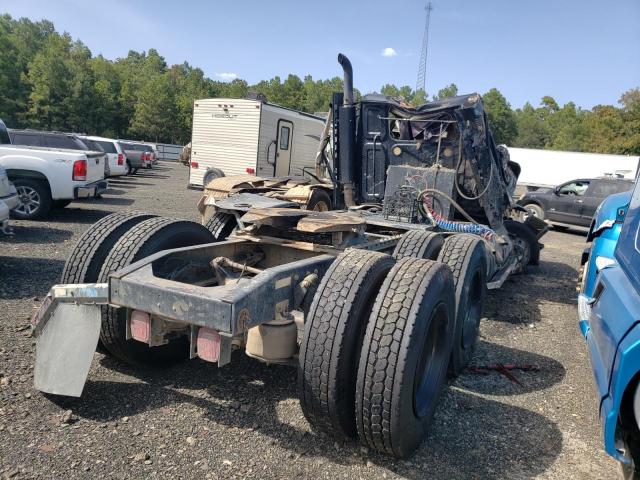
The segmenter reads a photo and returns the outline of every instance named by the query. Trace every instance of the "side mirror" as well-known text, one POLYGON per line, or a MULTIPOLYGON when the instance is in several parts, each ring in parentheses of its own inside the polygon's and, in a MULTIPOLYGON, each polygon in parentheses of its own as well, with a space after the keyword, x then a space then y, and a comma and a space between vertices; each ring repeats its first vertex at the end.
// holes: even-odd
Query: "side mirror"
POLYGON ((556 186, 553 191, 555 195, 559 195, 560 189, 560 187, 556 186))

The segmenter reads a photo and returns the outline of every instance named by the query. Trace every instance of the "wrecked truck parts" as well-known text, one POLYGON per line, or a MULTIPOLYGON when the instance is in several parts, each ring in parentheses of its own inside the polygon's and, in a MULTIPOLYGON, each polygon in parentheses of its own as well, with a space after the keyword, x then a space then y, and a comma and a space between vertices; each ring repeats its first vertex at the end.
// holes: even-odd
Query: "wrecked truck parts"
MULTIPOLYGON (((499 288, 510 275, 531 258, 514 239, 505 219, 510 211, 513 176, 518 174, 493 144, 479 96, 462 96, 412 109, 388 97, 370 96, 353 105, 350 81, 345 81, 346 89, 332 111, 335 179, 332 206, 345 205, 344 187, 352 185, 354 209, 341 212, 301 210, 298 195, 287 198, 286 193, 298 187, 328 188, 330 184, 298 183, 298 179, 226 178, 214 180, 198 206, 208 227, 156 216, 134 224, 115 242, 103 260, 99 279, 82 290, 96 293, 68 303, 57 298, 79 287, 66 285, 52 287, 50 299, 37 313, 36 387, 49 393, 80 395, 98 338, 109 353, 133 365, 153 363, 164 352, 174 352, 168 360, 198 357, 221 366, 233 364, 231 352, 238 349, 263 362, 299 365, 298 387, 305 415, 314 429, 326 431, 338 437, 355 436, 369 448, 398 457, 410 455, 425 436, 448 371, 455 375, 465 367, 476 343, 485 289, 499 288), (449 222, 472 225, 466 234, 439 226, 436 217, 449 222), (86 324, 71 335, 65 319, 86 324), (434 194, 417 209, 418 194, 424 190, 434 194), (479 225, 493 233, 479 236, 479 225), (105 306, 97 292, 106 292, 105 306), (67 369, 70 358, 78 365, 67 369)), ((350 64, 342 57, 345 74, 351 75, 350 64)), ((111 241, 96 239, 97 244, 108 245, 111 241)))

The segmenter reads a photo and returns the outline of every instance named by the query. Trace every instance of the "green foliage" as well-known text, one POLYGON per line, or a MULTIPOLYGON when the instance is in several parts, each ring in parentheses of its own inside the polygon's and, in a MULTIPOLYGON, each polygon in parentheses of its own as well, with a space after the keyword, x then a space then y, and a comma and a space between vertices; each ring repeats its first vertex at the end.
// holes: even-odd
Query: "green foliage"
POLYGON ((42 48, 28 65, 27 79, 31 87, 28 104, 27 118, 31 120, 31 124, 38 127, 49 129, 66 129, 69 115, 68 106, 70 102, 70 92, 73 79, 69 64, 71 42, 69 36, 50 35, 45 41, 42 48))
POLYGON ((138 92, 138 100, 135 106, 134 115, 131 122, 131 131, 141 137, 155 141, 165 140, 176 141, 170 134, 175 121, 176 114, 173 83, 168 71, 151 77, 138 92))
POLYGON ((400 99, 405 102, 412 105, 417 106, 421 105, 427 102, 427 94, 421 89, 414 91, 410 86, 406 85, 399 88, 391 84, 385 84, 381 89, 381 94, 400 99))
POLYGON ((511 145, 517 134, 517 125, 515 117, 507 100, 496 88, 493 88, 483 95, 483 103, 489 119, 490 124, 496 143, 511 145))
POLYGON ((452 83, 451 84, 443 88, 438 91, 437 95, 434 95, 433 100, 441 100, 446 98, 453 97, 458 95, 458 88, 456 84, 452 83))
MULTIPOLYGON (((260 92, 272 103, 311 113, 328 111, 333 92, 343 91, 341 77, 314 80, 309 74, 302 79, 295 75, 279 76, 250 85, 242 78, 225 83, 207 78, 202 70, 186 63, 170 66, 155 48, 144 52, 130 51, 126 57, 111 61, 99 55, 94 57, 83 43, 55 30, 53 24, 46 20, 35 22, 24 18, 17 20, 8 15, 0 16, 0 117, 11 127, 29 127, 90 133, 113 137, 183 143, 190 141, 194 99, 216 97, 245 98, 249 92, 260 92)), ((521 147, 631 154, 640 154, 640 89, 634 88, 622 94, 618 106, 601 105, 585 111, 571 102, 561 106, 550 96, 543 97, 536 108, 529 103, 513 111, 504 96, 494 87, 482 97, 496 142, 521 147)), ((427 93, 410 86, 382 85, 380 92, 417 107, 427 102, 427 93)), ((458 95, 458 87, 452 83, 439 90, 433 99, 438 100, 458 95)), ((355 90, 356 101, 361 93, 355 90)))

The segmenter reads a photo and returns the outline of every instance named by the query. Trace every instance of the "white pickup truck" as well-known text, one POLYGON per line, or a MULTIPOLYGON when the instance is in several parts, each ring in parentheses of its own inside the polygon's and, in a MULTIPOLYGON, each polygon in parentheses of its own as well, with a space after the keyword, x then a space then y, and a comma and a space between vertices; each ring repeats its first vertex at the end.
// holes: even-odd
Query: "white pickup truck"
POLYGON ((107 189, 107 183, 104 178, 105 166, 105 153, 78 150, 11 145, 5 124, 0 119, 0 164, 6 171, 9 179, 16 187, 19 197, 19 203, 11 212, 11 216, 18 219, 38 219, 46 216, 52 208, 62 208, 75 199, 97 196, 107 189))

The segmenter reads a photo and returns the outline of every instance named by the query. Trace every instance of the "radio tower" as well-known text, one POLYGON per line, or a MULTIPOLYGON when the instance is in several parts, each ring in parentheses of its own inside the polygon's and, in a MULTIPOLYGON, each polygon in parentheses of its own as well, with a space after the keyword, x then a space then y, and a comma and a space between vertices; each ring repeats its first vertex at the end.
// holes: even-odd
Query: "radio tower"
POLYGON ((425 83, 426 71, 426 66, 428 46, 428 39, 430 16, 432 10, 434 10, 430 1, 425 8, 426 12, 426 18, 420 58, 419 62, 417 79, 416 90, 421 90, 426 93, 425 83))

